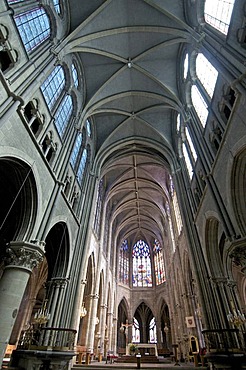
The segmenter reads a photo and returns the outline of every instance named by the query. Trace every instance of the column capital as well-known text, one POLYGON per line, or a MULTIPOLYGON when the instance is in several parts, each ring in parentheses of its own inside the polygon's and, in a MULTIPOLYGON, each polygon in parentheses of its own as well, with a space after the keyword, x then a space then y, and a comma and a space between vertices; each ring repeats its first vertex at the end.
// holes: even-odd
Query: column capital
POLYGON ((5 260, 7 264, 6 263, 5 269, 14 267, 19 268, 25 269, 31 271, 43 260, 44 256, 44 245, 39 245, 23 241, 13 241, 8 244, 6 251, 8 256, 5 260))
POLYGON ((228 281, 229 280, 225 277, 212 277, 211 280, 215 285, 227 285, 228 281))
POLYGON ((60 287, 64 288, 68 283, 68 279, 66 278, 59 277, 55 277, 51 279, 51 285, 55 285, 56 287, 60 287))

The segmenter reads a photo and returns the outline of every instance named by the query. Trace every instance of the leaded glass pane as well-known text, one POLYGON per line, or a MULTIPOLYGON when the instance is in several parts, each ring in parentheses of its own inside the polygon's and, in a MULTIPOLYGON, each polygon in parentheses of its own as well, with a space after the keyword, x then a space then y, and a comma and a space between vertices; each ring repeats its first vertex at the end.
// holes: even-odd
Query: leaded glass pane
POLYGON ((185 131, 187 140, 189 144, 190 150, 191 148, 192 155, 195 161, 197 160, 197 154, 195 148, 193 144, 193 142, 190 135, 189 131, 186 126, 185 131))
POLYGON ((228 30, 231 18, 233 8, 235 0, 206 0, 205 3, 204 14, 205 20, 206 22, 226 35, 228 32, 228 30))
POLYGON ((65 75, 62 67, 61 66, 57 66, 48 77, 44 82, 41 87, 41 90, 44 96, 46 102, 50 110, 52 109, 54 105, 62 91, 65 86, 65 75))
POLYGON ((132 254, 133 262, 133 279, 132 279, 134 288, 135 287, 151 287, 152 285, 152 276, 151 269, 150 252, 149 247, 144 241, 140 240, 134 245, 132 254))
POLYGON ((82 182, 83 174, 85 169, 87 158, 87 150, 86 147, 83 151, 83 152, 80 162, 78 169, 77 175, 79 183, 80 182, 82 182))
POLYGON ((72 99, 70 95, 66 95, 59 106, 55 115, 55 124, 59 134, 60 134, 61 138, 63 136, 70 118, 71 117, 73 105, 72 104, 72 99))
POLYGON ((187 149, 185 144, 183 143, 182 147, 185 160, 188 172, 190 179, 192 178, 193 174, 193 169, 190 159, 187 149))
POLYGON ((79 133, 77 136, 72 153, 71 155, 70 162, 73 168, 75 168, 76 162, 77 164, 78 157, 82 143, 82 133, 79 133))
POLYGON ((140 326, 138 321, 134 316, 133 320, 132 333, 132 342, 135 343, 140 343, 140 326))
POLYGON ((193 85, 191 89, 191 93, 192 101, 194 107, 203 127, 205 127, 208 114, 207 104, 201 94, 196 85, 193 85))
POLYGON ((90 138, 91 136, 91 127, 90 122, 88 119, 86 122, 86 126, 87 134, 90 138))
POLYGON ((156 326, 155 318, 153 317, 150 322, 149 327, 149 333, 150 343, 157 343, 157 339, 156 326))
POLYGON ((60 4, 60 0, 53 0, 53 3, 56 13, 59 14, 61 13, 60 4))
POLYGON ((196 72, 197 76, 207 92, 212 99, 218 75, 217 71, 209 61, 204 56, 201 52, 197 55, 196 62, 196 72))
POLYGON ((34 50, 38 46, 45 40, 49 38, 50 34, 50 24, 49 19, 45 12, 43 8, 35 8, 30 11, 16 15, 14 18, 19 32, 24 45, 27 52, 34 50))
POLYGON ((124 284, 128 285, 129 283, 129 250, 127 240, 124 240, 120 248, 119 265, 119 281, 124 284))
POLYGON ((188 72, 189 60, 189 56, 190 55, 186 54, 184 62, 184 68, 183 66, 184 70, 184 77, 186 80, 188 72))
POLYGON ((166 281, 165 274, 164 263, 162 249, 158 240, 156 239, 155 239, 153 247, 154 260, 155 274, 156 281, 156 285, 159 285, 165 282, 166 281))
POLYGON ((72 75, 74 84, 77 89, 79 83, 78 78, 78 73, 76 68, 74 64, 72 64, 72 75))

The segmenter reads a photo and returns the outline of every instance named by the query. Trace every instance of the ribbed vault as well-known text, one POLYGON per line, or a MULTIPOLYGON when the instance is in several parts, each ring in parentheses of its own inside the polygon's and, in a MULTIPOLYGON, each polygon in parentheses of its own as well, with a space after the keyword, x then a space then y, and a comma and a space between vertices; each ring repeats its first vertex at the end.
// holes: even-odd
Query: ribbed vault
POLYGON ((85 89, 83 98, 84 106, 80 130, 88 117, 93 124, 96 141, 95 151, 96 161, 103 170, 99 177, 103 177, 106 186, 107 206, 115 235, 122 239, 128 237, 149 239, 155 237, 162 239, 166 215, 165 204, 169 201, 168 192, 170 168, 177 166, 177 154, 176 121, 177 113, 181 112, 185 114, 180 91, 180 81, 182 80, 183 48, 186 43, 195 43, 199 37, 192 27, 188 25, 186 16, 189 12, 190 4, 180 0, 167 1, 153 0, 83 0, 83 7, 77 0, 70 0, 70 20, 71 34, 56 49, 62 48, 64 53, 76 53, 83 67, 85 89), (124 143, 129 146, 129 142, 133 143, 123 156, 118 156, 118 147, 124 143), (154 145, 162 148, 165 159, 161 161, 153 150, 154 145), (138 147, 137 141, 145 150, 144 154, 138 147), (103 158, 102 153, 108 153, 103 158), (108 155, 109 150, 113 151, 108 155))

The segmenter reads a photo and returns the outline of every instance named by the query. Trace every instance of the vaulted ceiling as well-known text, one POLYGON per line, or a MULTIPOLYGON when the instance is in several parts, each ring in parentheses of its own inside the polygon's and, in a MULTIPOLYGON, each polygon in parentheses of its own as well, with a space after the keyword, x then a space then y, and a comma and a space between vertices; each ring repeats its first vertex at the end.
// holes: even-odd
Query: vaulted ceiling
POLYGON ((194 42, 198 37, 193 27, 187 24, 187 10, 195 7, 190 0, 96 0, 70 0, 70 34, 62 44, 66 53, 77 53, 83 67, 85 89, 82 98, 84 102, 83 119, 82 124, 90 117, 93 123, 96 142, 95 153, 96 163, 100 168, 105 181, 108 206, 108 214, 114 228, 115 236, 122 240, 127 237, 135 240, 141 237, 147 239, 156 236, 161 240, 164 231, 165 205, 169 198, 167 189, 169 174, 178 164, 176 122, 177 113, 183 110, 181 85, 182 81, 183 49, 185 44, 194 42))

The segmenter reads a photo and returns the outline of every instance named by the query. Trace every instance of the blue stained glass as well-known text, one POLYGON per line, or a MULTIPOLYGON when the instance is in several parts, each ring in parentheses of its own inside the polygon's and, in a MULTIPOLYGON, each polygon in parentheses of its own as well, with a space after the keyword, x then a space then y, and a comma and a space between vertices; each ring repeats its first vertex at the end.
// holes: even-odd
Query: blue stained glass
POLYGON ((84 172, 87 159, 87 149, 85 148, 82 155, 78 169, 77 175, 78 177, 79 182, 81 182, 83 177, 83 174, 84 172))
POLYGON ((135 287, 151 287, 152 285, 152 273, 151 269, 150 252, 149 247, 144 241, 140 240, 134 245, 132 254, 133 262, 133 274, 132 279, 134 288, 135 287))
POLYGON ((70 117, 71 117, 73 105, 72 103, 72 99, 70 95, 66 95, 59 106, 55 115, 55 124, 59 134, 60 134, 61 138, 63 136, 65 131, 70 117))
POLYGON ((49 19, 46 13, 43 8, 35 8, 30 11, 16 15, 14 18, 15 22, 26 50, 28 52, 32 51, 44 41, 49 38, 50 34, 50 24, 49 19))
POLYGON ((53 3, 56 13, 59 14, 61 13, 60 2, 60 0, 53 0, 53 3))
POLYGON ((41 87, 42 92, 44 96, 46 102, 50 110, 52 109, 59 96, 61 92, 65 86, 65 75, 62 67, 61 66, 57 66, 48 77, 44 82, 41 87))
POLYGON ((119 281, 124 284, 128 285, 129 283, 129 250, 127 240, 124 240, 121 245, 120 249, 119 258, 119 281))
POLYGON ((82 138, 83 140, 82 133, 79 133, 77 136, 75 143, 70 160, 70 162, 73 168, 75 168, 75 166, 77 162, 78 157, 82 143, 82 138))
POLYGON ((164 262, 163 258, 162 249, 158 240, 156 239, 155 239, 153 247, 154 261, 155 272, 156 282, 157 285, 164 283, 166 280, 165 275, 164 262))

